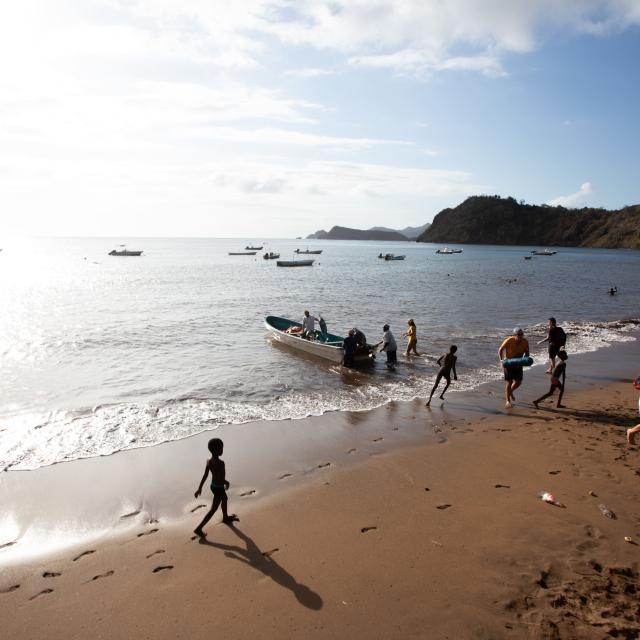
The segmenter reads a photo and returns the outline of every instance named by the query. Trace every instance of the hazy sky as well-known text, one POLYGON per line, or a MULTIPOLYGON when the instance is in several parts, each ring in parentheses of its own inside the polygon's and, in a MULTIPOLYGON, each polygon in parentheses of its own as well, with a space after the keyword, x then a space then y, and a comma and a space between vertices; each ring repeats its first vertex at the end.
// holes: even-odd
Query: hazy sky
POLYGON ((0 7, 0 234, 151 236, 297 236, 337 224, 362 228, 379 225, 397 228, 429 222, 438 211, 479 193, 510 195, 529 202, 618 207, 640 201, 640 0, 15 0, 0 7))

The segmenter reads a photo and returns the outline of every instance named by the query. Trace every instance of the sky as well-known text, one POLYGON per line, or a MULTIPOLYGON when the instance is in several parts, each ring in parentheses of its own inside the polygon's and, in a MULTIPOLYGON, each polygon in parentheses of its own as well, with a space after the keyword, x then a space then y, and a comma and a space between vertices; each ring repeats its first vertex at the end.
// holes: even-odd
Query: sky
POLYGON ((640 0, 159 0, 21 0, 0 6, 0 237, 15 235, 67 236, 296 237, 338 225, 358 228, 419 226, 473 194, 497 194, 536 203, 615 208, 640 202, 640 0))

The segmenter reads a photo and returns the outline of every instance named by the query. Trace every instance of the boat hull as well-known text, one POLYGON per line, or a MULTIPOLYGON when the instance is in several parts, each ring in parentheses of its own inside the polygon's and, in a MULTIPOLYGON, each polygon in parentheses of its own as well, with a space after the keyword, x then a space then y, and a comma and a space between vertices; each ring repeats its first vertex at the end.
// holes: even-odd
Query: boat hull
POLYGON ((315 260, 303 260, 285 261, 277 260, 277 267, 297 267, 312 266, 315 260))
MULTIPOLYGON (((265 327, 271 331, 274 340, 303 352, 337 363, 342 363, 344 355, 342 346, 343 338, 332 334, 322 334, 316 330, 317 340, 309 340, 295 334, 286 333, 287 327, 302 327, 301 323, 275 316, 267 316, 265 320, 265 327)), ((373 360, 370 355, 371 351, 369 348, 366 352, 357 353, 354 359, 357 363, 369 362, 373 360)))
POLYGON ((255 256, 257 252, 255 251, 250 251, 248 252, 229 252, 228 255, 231 256, 255 256))
POLYGON ((107 254, 111 256, 124 257, 133 257, 140 256, 143 252, 142 250, 138 251, 125 250, 121 251, 113 250, 107 254))

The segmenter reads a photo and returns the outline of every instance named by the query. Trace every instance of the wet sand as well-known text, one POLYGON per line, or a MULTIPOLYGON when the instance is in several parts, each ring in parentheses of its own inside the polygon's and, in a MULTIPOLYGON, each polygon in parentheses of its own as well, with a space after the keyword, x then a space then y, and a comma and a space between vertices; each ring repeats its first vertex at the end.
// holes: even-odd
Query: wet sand
MULTIPOLYGON (((567 392, 564 411, 547 404, 537 410, 523 403, 507 415, 494 391, 484 408, 457 406, 425 410, 417 402, 364 415, 345 437, 344 416, 318 418, 325 429, 306 442, 304 458, 279 459, 277 440, 251 459, 254 465, 274 454, 277 461, 266 466, 274 485, 291 487, 286 490, 257 489, 238 468, 243 487, 232 487, 230 508, 241 516, 236 527, 209 523, 207 542, 198 542, 190 533, 204 513, 206 501, 185 498, 186 485, 193 492, 201 474, 205 436, 166 446, 171 455, 158 454, 157 448, 102 460, 104 465, 120 465, 122 478, 103 477, 105 495, 156 472, 158 459, 164 462, 169 483, 176 472, 166 460, 179 461, 187 478, 165 500, 182 506, 182 516, 175 518, 140 505, 111 501, 118 524, 82 544, 30 559, 17 556, 5 564, 0 581, 0 616, 6 637, 84 638, 89 637, 207 638, 217 632, 231 638, 275 637, 564 638, 637 637, 640 627, 638 561, 640 557, 640 447, 627 447, 624 430, 637 422, 637 395, 629 381, 635 374, 636 343, 628 343, 626 364, 616 363, 621 382, 591 381, 591 388, 567 392), (546 505, 536 494, 549 490, 563 506, 546 505), (606 518, 598 507, 603 503, 617 518, 606 518), (184 469, 186 452, 193 458, 193 470, 184 469)), ((78 479, 108 468, 96 460, 74 463, 78 479)), ((519 395, 525 399, 544 387, 543 373, 533 376, 519 395)), ((23 478, 55 479, 55 468, 25 474, 23 478)), ((230 480, 234 481, 233 446, 225 454, 230 480)), ((592 366, 579 375, 606 377, 607 372, 592 366)), ((67 484, 69 471, 59 466, 67 484)))

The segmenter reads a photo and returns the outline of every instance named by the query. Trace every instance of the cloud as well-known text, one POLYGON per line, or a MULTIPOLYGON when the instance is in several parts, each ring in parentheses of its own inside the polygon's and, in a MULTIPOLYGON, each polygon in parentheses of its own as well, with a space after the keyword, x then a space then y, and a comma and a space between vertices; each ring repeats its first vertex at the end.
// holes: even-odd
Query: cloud
POLYGON ((288 76, 306 78, 313 78, 329 76, 335 75, 339 72, 334 69, 324 68, 303 68, 299 69, 291 69, 284 72, 284 76, 288 76))
POLYGON ((561 206, 569 208, 575 208, 586 205, 588 197, 593 193, 593 187, 591 182, 585 182, 580 187, 580 189, 576 192, 568 195, 560 196, 549 201, 546 203, 552 206, 561 206))

